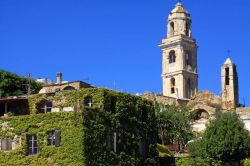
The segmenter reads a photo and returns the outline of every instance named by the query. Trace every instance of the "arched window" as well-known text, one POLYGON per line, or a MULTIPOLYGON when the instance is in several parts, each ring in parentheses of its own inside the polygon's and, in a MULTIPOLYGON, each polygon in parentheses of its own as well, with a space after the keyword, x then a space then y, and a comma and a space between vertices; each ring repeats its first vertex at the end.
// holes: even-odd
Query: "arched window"
POLYGON ((197 109, 199 110, 195 110, 195 120, 205 119, 209 119, 210 117, 209 113, 205 110, 203 109, 197 109))
POLYGON ((170 83, 171 90, 171 94, 174 94, 175 92, 175 86, 176 82, 175 84, 175 78, 171 78, 170 83))
POLYGON ((74 87, 70 86, 66 86, 63 90, 76 90, 74 87))
POLYGON ((174 22, 171 22, 170 25, 170 36, 174 36, 174 30, 175 26, 174 28, 174 22))
POLYGON ((169 56, 169 63, 172 64, 170 63, 175 63, 176 62, 176 58, 175 51, 171 50, 173 51, 170 51, 169 56))

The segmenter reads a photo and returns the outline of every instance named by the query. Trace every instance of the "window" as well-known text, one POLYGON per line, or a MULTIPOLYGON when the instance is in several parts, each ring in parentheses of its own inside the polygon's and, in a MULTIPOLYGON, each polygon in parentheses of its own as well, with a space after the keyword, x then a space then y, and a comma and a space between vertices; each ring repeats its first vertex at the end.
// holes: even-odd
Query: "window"
POLYGON ((171 78, 170 82, 171 86, 170 84, 171 88, 171 94, 174 94, 175 92, 175 78, 171 78))
POLYGON ((93 97, 89 96, 85 98, 84 102, 84 106, 88 108, 92 107, 93 103, 92 102, 92 98, 93 97))
POLYGON ((186 66, 191 65, 191 57, 189 53, 187 52, 186 51, 185 58, 185 64, 186 66))
POLYGON ((41 111, 45 113, 48 113, 52 111, 52 102, 50 102, 46 101, 46 103, 45 101, 41 108, 41 111))
POLYGON ((175 63, 176 61, 175 51, 171 50, 173 51, 170 51, 169 56, 169 63, 172 64, 170 63, 175 63))
POLYGON ((48 146, 59 146, 60 144, 61 136, 60 138, 61 131, 59 130, 54 130, 49 132, 48 133, 48 146))
POLYGON ((190 78, 188 78, 187 83, 187 98, 188 98, 192 97, 193 93, 192 95, 191 81, 190 78))
POLYGON ((12 139, 8 138, 5 138, 1 139, 1 150, 3 151, 7 151, 12 150, 12 139))
POLYGON ((76 90, 74 87, 70 86, 66 86, 63 90, 76 90))
POLYGON ((174 36, 174 22, 171 22, 170 25, 170 36, 174 36))
POLYGON ((229 68, 227 68, 229 67, 225 68, 225 81, 226 85, 229 85, 230 83, 229 72, 229 68))
POLYGON ((190 34, 190 23, 187 22, 186 25, 186 36, 191 37, 190 34))
POLYGON ((28 139, 28 154, 30 155, 34 155, 38 153, 38 147, 37 136, 35 135, 31 135, 27 137, 28 139))

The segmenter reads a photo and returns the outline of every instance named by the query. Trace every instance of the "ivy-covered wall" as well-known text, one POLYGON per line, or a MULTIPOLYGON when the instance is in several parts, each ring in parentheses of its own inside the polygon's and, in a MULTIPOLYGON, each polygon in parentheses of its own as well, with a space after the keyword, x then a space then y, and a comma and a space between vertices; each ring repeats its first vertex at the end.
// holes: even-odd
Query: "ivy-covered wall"
POLYGON ((15 135, 20 135, 21 139, 21 146, 14 150, 8 151, 0 151, 0 165, 7 166, 11 166, 44 165, 48 166, 61 165, 72 165, 79 166, 83 165, 84 161, 83 148, 83 141, 84 133, 80 114, 76 114, 76 119, 74 114, 70 113, 63 112, 61 113, 42 114, 32 115, 17 116, 7 117, 3 117, 0 119, 0 123, 6 125, 1 125, 0 138, 4 138, 9 137, 13 139, 15 135), (47 146, 47 131, 55 130, 61 130, 61 139, 60 146, 57 147, 53 146, 47 146), (27 136, 33 134, 37 135, 39 152, 37 155, 31 156, 27 155, 28 153, 27 136))
POLYGON ((89 88, 76 91, 63 91, 53 95, 38 94, 29 98, 29 109, 30 115, 3 117, 0 120, 0 124, 6 123, 10 126, 8 130, 0 128, 0 137, 4 138, 9 137, 19 134, 22 138, 21 147, 11 151, 5 152, 0 152, 0 163, 6 163, 6 165, 74 165, 74 166, 81 165, 93 166, 130 165, 158 165, 158 153, 156 149, 157 135, 156 120, 153 103, 140 97, 108 90, 106 89, 89 88), (74 107, 75 112, 65 112, 41 114, 40 109, 40 104, 45 101, 52 101, 55 108, 74 107), (35 134, 38 136, 39 150, 39 154, 32 156, 27 156, 27 146, 26 135, 35 134), (55 147, 47 146, 47 132, 51 130, 61 130, 61 143, 59 147, 55 147), (110 149, 110 141, 109 137, 110 133, 116 134, 116 151, 110 149), (85 99, 91 96, 93 105, 90 109, 84 106, 85 99))

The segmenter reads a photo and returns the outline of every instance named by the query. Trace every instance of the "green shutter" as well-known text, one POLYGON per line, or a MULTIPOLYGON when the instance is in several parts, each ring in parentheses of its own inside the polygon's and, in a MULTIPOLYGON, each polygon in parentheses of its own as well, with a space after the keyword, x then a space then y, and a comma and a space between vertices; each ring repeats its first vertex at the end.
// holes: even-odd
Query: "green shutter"
POLYGON ((55 146, 60 146, 61 136, 60 137, 61 131, 59 130, 55 130, 55 146))

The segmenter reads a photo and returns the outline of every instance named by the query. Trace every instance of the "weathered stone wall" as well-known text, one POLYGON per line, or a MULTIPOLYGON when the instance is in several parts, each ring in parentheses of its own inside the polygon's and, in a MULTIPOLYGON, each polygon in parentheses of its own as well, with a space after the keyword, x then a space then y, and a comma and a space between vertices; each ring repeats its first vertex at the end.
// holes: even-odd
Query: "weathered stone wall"
POLYGON ((72 87, 77 90, 84 88, 89 88, 92 86, 88 84, 80 81, 75 81, 77 82, 71 82, 67 83, 57 84, 46 86, 45 86, 41 89, 39 93, 54 93, 58 91, 61 91, 68 87, 72 87))

